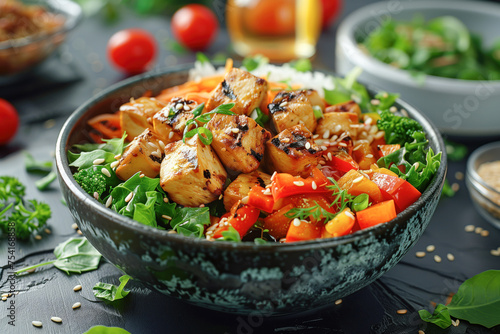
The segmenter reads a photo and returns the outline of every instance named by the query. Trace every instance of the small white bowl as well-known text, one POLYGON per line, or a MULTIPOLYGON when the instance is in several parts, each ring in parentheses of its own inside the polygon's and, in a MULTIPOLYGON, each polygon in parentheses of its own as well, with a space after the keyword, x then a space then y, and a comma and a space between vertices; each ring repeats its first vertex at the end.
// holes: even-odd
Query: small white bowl
POLYGON ((471 32, 478 34, 482 37, 485 46, 491 46, 495 40, 499 38, 500 20, 500 4, 480 1, 454 1, 440 0, 436 1, 422 0, 420 1, 392 1, 376 3, 362 8, 352 13, 343 20, 338 29, 336 43, 336 71, 344 75, 356 66, 364 69, 359 80, 374 84, 377 88, 401 94, 401 98, 415 106, 427 116, 440 131, 448 135, 460 137, 487 137, 500 136, 500 81, 476 81, 427 76, 423 84, 417 82, 408 71, 399 69, 384 63, 365 53, 358 47, 357 38, 365 36, 380 25, 383 20, 390 17, 396 20, 409 21, 418 13, 426 20, 445 15, 454 16, 463 22, 471 32))
POLYGON ((466 179, 466 184, 471 198, 476 208, 481 215, 493 225, 500 229, 500 192, 486 183, 477 172, 480 165, 487 162, 497 161, 500 160, 500 142, 494 142, 480 147, 471 154, 467 162, 466 179))

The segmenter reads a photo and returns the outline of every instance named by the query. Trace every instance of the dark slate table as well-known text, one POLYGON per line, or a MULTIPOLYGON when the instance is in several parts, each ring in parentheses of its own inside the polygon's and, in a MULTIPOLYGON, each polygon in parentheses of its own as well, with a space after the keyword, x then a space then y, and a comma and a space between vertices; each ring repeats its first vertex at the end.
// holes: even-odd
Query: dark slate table
MULTIPOLYGON (((444 302, 450 293, 455 292, 464 280, 487 269, 500 269, 500 257, 491 256, 490 251, 500 246, 500 231, 494 228, 474 210, 463 180, 456 178, 456 172, 464 173, 466 160, 449 164, 448 179, 460 187, 455 197, 442 199, 429 226, 418 243, 397 266, 371 285, 343 299, 342 303, 307 315, 277 318, 261 318, 231 315, 205 310, 174 300, 131 280, 127 287, 132 291, 125 299, 113 306, 95 300, 91 289, 97 281, 117 283, 122 273, 112 265, 103 260, 98 270, 78 275, 69 276, 50 265, 31 274, 10 280, 7 261, 8 247, 6 239, 0 239, 0 293, 8 292, 12 285, 18 293, 4 302, 0 302, 0 333, 82 333, 95 325, 123 327, 132 333, 417 333, 420 328, 427 333, 479 333, 500 332, 498 328, 491 330, 462 321, 459 326, 445 331, 421 321, 417 312, 423 308, 431 309, 431 302, 444 302), (470 224, 489 230, 489 236, 464 231, 464 227, 470 224), (436 249, 422 258, 415 257, 416 251, 425 251, 428 245, 434 245, 436 249), (10 305, 14 305, 15 326, 9 325, 10 305), (64 319, 60 325, 49 320, 53 315, 64 319), (43 328, 36 328, 30 323, 34 320, 43 321, 43 328), (76 302, 81 302, 81 308, 74 310, 70 307, 76 302), (443 259, 441 263, 434 262, 433 255, 438 255, 443 259), (84 288, 79 292, 74 292, 73 287, 79 284, 84 288), (402 308, 409 311, 401 316, 396 312, 402 308), (454 262, 447 259, 448 253, 454 254, 454 262)), ((68 115, 87 99, 108 86, 125 77, 108 65, 105 55, 105 43, 114 32, 127 27, 140 26, 153 32, 161 46, 169 44, 172 39, 167 17, 138 17, 126 12, 124 19, 113 25, 106 24, 97 17, 86 18, 72 34, 58 55, 44 64, 32 77, 20 83, 0 84, 0 96, 13 102, 21 116, 22 126, 13 142, 0 148, 0 175, 16 176, 27 185, 27 197, 45 200, 55 212, 49 222, 50 234, 42 233, 42 240, 16 241, 15 253, 15 269, 53 259, 53 250, 56 245, 77 234, 72 227, 73 221, 68 209, 61 202, 61 194, 55 182, 48 191, 41 193, 32 184, 38 177, 25 173, 23 151, 30 152, 38 161, 52 158, 58 132, 68 115)), ((314 64, 317 69, 334 70, 334 46, 336 25, 322 34, 314 64)), ((177 54, 163 46, 157 61, 157 67, 171 67, 184 63, 192 63, 196 57, 192 54, 177 54)), ((207 51, 209 55, 228 48, 229 43, 227 33, 222 29, 215 44, 207 51)), ((359 0, 346 2, 343 17, 365 2, 359 0)), ((466 142, 470 150, 486 141, 466 142)))

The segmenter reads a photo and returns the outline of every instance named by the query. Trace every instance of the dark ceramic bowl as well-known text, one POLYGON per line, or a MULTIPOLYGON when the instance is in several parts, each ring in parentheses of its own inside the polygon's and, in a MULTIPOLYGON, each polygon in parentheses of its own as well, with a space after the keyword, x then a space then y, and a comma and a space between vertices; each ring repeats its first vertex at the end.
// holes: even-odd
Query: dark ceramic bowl
POLYGON ((368 285, 394 266, 418 240, 433 215, 439 199, 447 168, 445 149, 442 139, 434 126, 416 110, 402 101, 398 101, 398 107, 406 109, 410 115, 423 125, 433 150, 444 152, 441 167, 420 199, 391 221, 344 237, 286 244, 273 244, 257 245, 250 243, 214 242, 172 234, 143 225, 108 209, 82 190, 72 177, 72 171, 68 165, 67 152, 71 145, 88 141, 84 134, 87 120, 95 115, 116 111, 121 104, 148 91, 159 93, 161 89, 186 82, 188 70, 184 69, 143 75, 121 82, 87 102, 70 116, 61 130, 57 143, 56 160, 62 191, 68 206, 82 232, 103 256, 126 273, 163 293, 205 308, 241 314, 255 312, 267 315, 285 315, 323 307, 368 285))

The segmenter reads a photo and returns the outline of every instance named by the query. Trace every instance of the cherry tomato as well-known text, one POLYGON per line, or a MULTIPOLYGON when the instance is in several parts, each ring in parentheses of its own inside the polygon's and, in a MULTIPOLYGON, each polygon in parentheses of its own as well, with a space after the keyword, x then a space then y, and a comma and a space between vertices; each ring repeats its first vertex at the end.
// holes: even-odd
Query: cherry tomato
POLYGON ((144 72, 152 63, 156 55, 156 42, 153 36, 147 31, 140 29, 126 29, 118 32, 113 35, 108 42, 107 48, 108 56, 114 66, 119 69, 129 74, 134 74, 144 72))
POLYGON ((217 34, 219 26, 217 19, 213 12, 208 8, 199 4, 189 4, 179 9, 172 17, 171 24, 172 33, 178 42, 185 47, 192 50, 202 50, 207 48, 211 43, 217 34))
POLYGON ((322 28, 325 29, 333 22, 336 17, 340 14, 342 6, 342 0, 321 0, 322 4, 323 11, 322 20, 322 28))
POLYGON ((253 6, 246 8, 244 16, 243 16, 246 28, 251 32, 258 35, 275 36, 281 36, 293 34, 295 30, 295 0, 276 0, 272 1, 264 0, 254 1, 253 6))
POLYGON ((7 144, 15 135, 19 126, 19 118, 18 114, 16 110, 12 104, 5 100, 0 98, 0 145, 7 144))

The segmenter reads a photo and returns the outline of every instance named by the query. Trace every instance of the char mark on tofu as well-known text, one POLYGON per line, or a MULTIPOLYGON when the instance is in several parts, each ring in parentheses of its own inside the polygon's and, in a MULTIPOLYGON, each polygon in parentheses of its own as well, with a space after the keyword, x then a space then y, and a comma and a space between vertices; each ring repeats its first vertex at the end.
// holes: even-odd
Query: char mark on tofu
POLYGON ((258 185, 264 188, 271 183, 270 175, 257 170, 247 174, 240 174, 235 180, 231 182, 225 190, 223 200, 224 206, 228 212, 230 211, 234 204, 246 197, 253 186, 258 185))
POLYGON ((222 90, 223 94, 232 100, 236 100, 237 98, 237 97, 234 93, 230 86, 228 84, 226 80, 223 80, 222 83, 222 90))
POLYGON ((211 175, 210 170, 206 169, 207 170, 204 170, 203 174, 206 179, 210 179, 211 177, 211 175))
POLYGON ((151 127, 152 123, 152 117, 159 111, 165 107, 165 103, 151 97, 142 97, 135 99, 129 99, 131 100, 120 107, 120 123, 123 130, 128 136, 128 140, 131 140, 141 134, 147 128, 151 127))
POLYGON ((293 133, 292 132, 293 140, 289 140, 287 136, 282 142, 278 136, 271 139, 271 142, 274 146, 288 154, 290 153, 290 149, 305 150, 312 154, 316 154, 318 151, 315 147, 313 147, 309 139, 301 134, 293 133), (311 144, 307 145, 308 141, 311 144))
POLYGON ((261 161, 263 157, 263 154, 255 152, 252 148, 250 153, 258 162, 262 162, 261 161))
POLYGON ((314 112, 313 106, 307 95, 305 90, 300 90, 298 91, 285 91, 279 92, 273 100, 268 106, 270 112, 273 125, 277 132, 280 132, 288 128, 290 128, 299 124, 304 124, 307 129, 312 132, 315 130, 317 124, 314 112))
POLYGON ((183 133, 185 128, 186 122, 194 117, 192 112, 198 105, 194 100, 186 100, 180 97, 176 97, 171 100, 167 106, 155 114, 152 121, 154 130, 165 144, 182 139, 183 133))

